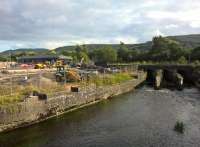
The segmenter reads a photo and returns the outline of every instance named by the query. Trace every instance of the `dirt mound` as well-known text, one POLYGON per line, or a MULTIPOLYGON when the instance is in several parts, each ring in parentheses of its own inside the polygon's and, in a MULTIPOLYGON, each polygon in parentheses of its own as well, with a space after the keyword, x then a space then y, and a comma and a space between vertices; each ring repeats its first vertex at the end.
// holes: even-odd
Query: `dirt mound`
POLYGON ((33 77, 29 79, 28 78, 27 83, 30 84, 37 86, 47 86, 52 85, 57 83, 53 81, 52 80, 45 77, 33 77))

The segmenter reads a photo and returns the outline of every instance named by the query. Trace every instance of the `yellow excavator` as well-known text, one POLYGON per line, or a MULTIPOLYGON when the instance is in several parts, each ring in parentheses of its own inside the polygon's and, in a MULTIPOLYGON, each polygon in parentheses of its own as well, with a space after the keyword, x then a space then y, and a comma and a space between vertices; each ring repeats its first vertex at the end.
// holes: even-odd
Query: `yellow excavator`
POLYGON ((46 65, 41 63, 38 63, 37 65, 36 63, 34 69, 42 69, 46 68, 46 65))
POLYGON ((66 70, 64 66, 57 66, 57 70, 55 75, 56 77, 56 81, 59 82, 76 82, 81 81, 81 77, 76 69, 68 68, 66 70))

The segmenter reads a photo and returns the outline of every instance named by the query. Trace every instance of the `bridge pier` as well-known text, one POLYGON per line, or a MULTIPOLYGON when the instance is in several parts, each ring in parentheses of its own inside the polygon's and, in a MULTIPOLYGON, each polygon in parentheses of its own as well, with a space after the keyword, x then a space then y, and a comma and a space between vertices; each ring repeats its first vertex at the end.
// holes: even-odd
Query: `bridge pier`
POLYGON ((192 74, 192 80, 195 86, 200 89, 200 68, 195 70, 194 71, 192 74))
POLYGON ((184 81, 183 83, 184 79, 183 76, 181 74, 177 73, 175 75, 175 83, 178 89, 181 90, 183 87, 183 85, 184 81))
POLYGON ((177 70, 166 70, 165 68, 164 73, 164 77, 166 82, 168 83, 172 83, 176 88, 181 89, 182 89, 183 85, 183 81, 184 79, 182 75, 177 72, 177 70))
POLYGON ((160 89, 161 87, 162 82, 163 78, 163 70, 159 69, 155 69, 157 70, 147 70, 147 80, 146 78, 147 83, 151 85, 156 89, 160 89))
POLYGON ((175 87, 179 89, 183 89, 183 85, 192 85, 198 87, 200 90, 200 66, 186 65, 171 65, 165 64, 167 65, 139 65, 138 68, 147 72, 147 82, 148 82, 156 88, 154 89, 158 89, 162 86, 160 85, 165 86, 165 82, 166 82, 166 86, 170 86, 175 87))
POLYGON ((155 89, 160 89, 161 88, 161 84, 163 79, 163 70, 159 69, 160 70, 155 70, 155 76, 154 74, 155 78, 153 79, 155 79, 154 83, 155 81, 154 86, 155 89))

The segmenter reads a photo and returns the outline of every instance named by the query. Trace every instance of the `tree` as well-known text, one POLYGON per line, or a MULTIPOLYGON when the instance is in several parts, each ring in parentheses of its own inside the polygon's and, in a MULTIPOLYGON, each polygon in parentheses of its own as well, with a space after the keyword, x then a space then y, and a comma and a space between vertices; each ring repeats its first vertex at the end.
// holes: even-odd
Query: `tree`
POLYGON ((0 61, 4 62, 8 60, 4 57, 0 56, 0 61))
POLYGON ((73 56, 74 51, 73 53, 73 51, 69 51, 65 50, 66 51, 62 51, 61 54, 61 55, 68 56, 73 56))
POLYGON ((198 65, 200 65, 200 61, 199 60, 195 60, 193 63, 193 64, 198 65))
POLYGON ((57 54, 55 50, 51 50, 50 53, 52 55, 56 55, 57 54))
POLYGON ((198 48, 193 49, 191 53, 191 56, 192 60, 200 60, 200 47, 196 47, 198 48))
POLYGON ((83 52, 87 54, 88 54, 88 49, 86 45, 76 45, 75 50, 77 52, 83 52))
POLYGON ((82 47, 80 45, 76 45, 75 50, 77 52, 78 52, 82 51, 82 47))
POLYGON ((164 38, 160 36, 158 37, 154 37, 152 43, 152 48, 149 53, 149 56, 151 56, 151 60, 158 61, 177 61, 181 56, 185 56, 184 57, 188 54, 187 50, 182 47, 179 42, 172 40, 168 38, 164 38))
POLYGON ((94 58, 93 60, 98 64, 105 64, 115 62, 117 59, 117 54, 116 50, 115 50, 111 47, 102 47, 104 48, 94 50, 93 53, 94 58))
POLYGON ((136 49, 132 48, 134 49, 131 49, 129 52, 129 56, 128 54, 129 58, 129 61, 133 61, 140 60, 140 57, 142 57, 142 53, 136 49))
POLYGON ((29 56, 33 56, 37 55, 36 52, 32 51, 28 53, 29 56))
POLYGON ((185 57, 183 56, 181 56, 178 60, 177 62, 180 64, 187 64, 187 61, 185 57))
POLYGON ((88 63, 90 59, 89 58, 88 54, 88 50, 86 46, 87 45, 80 45, 82 46, 78 45, 75 47, 75 52, 76 56, 75 54, 74 59, 76 59, 79 63, 82 59, 83 57, 84 61, 83 59, 84 63, 88 63))
POLYGON ((79 62, 80 60, 81 62, 82 58, 84 63, 88 63, 90 60, 87 54, 88 53, 83 52, 79 52, 78 58, 79 56, 79 62))
POLYGON ((152 48, 149 52, 150 59, 156 61, 165 60, 169 59, 170 53, 168 49, 168 44, 166 39, 160 36, 158 37, 154 37, 152 41, 152 48))
POLYGON ((117 54, 118 54, 118 60, 123 62, 126 61, 124 62, 130 61, 131 56, 128 55, 130 55, 130 51, 129 50, 123 42, 121 42, 120 45, 120 47, 117 54))

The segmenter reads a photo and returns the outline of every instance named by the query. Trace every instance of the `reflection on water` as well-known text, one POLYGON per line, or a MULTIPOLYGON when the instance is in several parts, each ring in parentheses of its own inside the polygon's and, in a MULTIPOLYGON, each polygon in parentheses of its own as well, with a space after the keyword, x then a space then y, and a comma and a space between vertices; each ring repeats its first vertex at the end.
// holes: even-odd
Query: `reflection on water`
POLYGON ((190 147, 188 146, 196 147, 200 146, 200 102, 199 91, 196 89, 186 89, 183 91, 172 91, 165 89, 156 91, 148 87, 144 87, 128 94, 122 95, 110 100, 106 100, 98 104, 70 113, 27 128, 19 129, 13 132, 5 133, 0 135, 0 147, 67 147, 82 146, 115 147, 127 146, 134 147, 190 147), (183 121, 186 125, 186 131, 184 135, 180 135, 173 131, 173 128, 177 120, 183 121))

